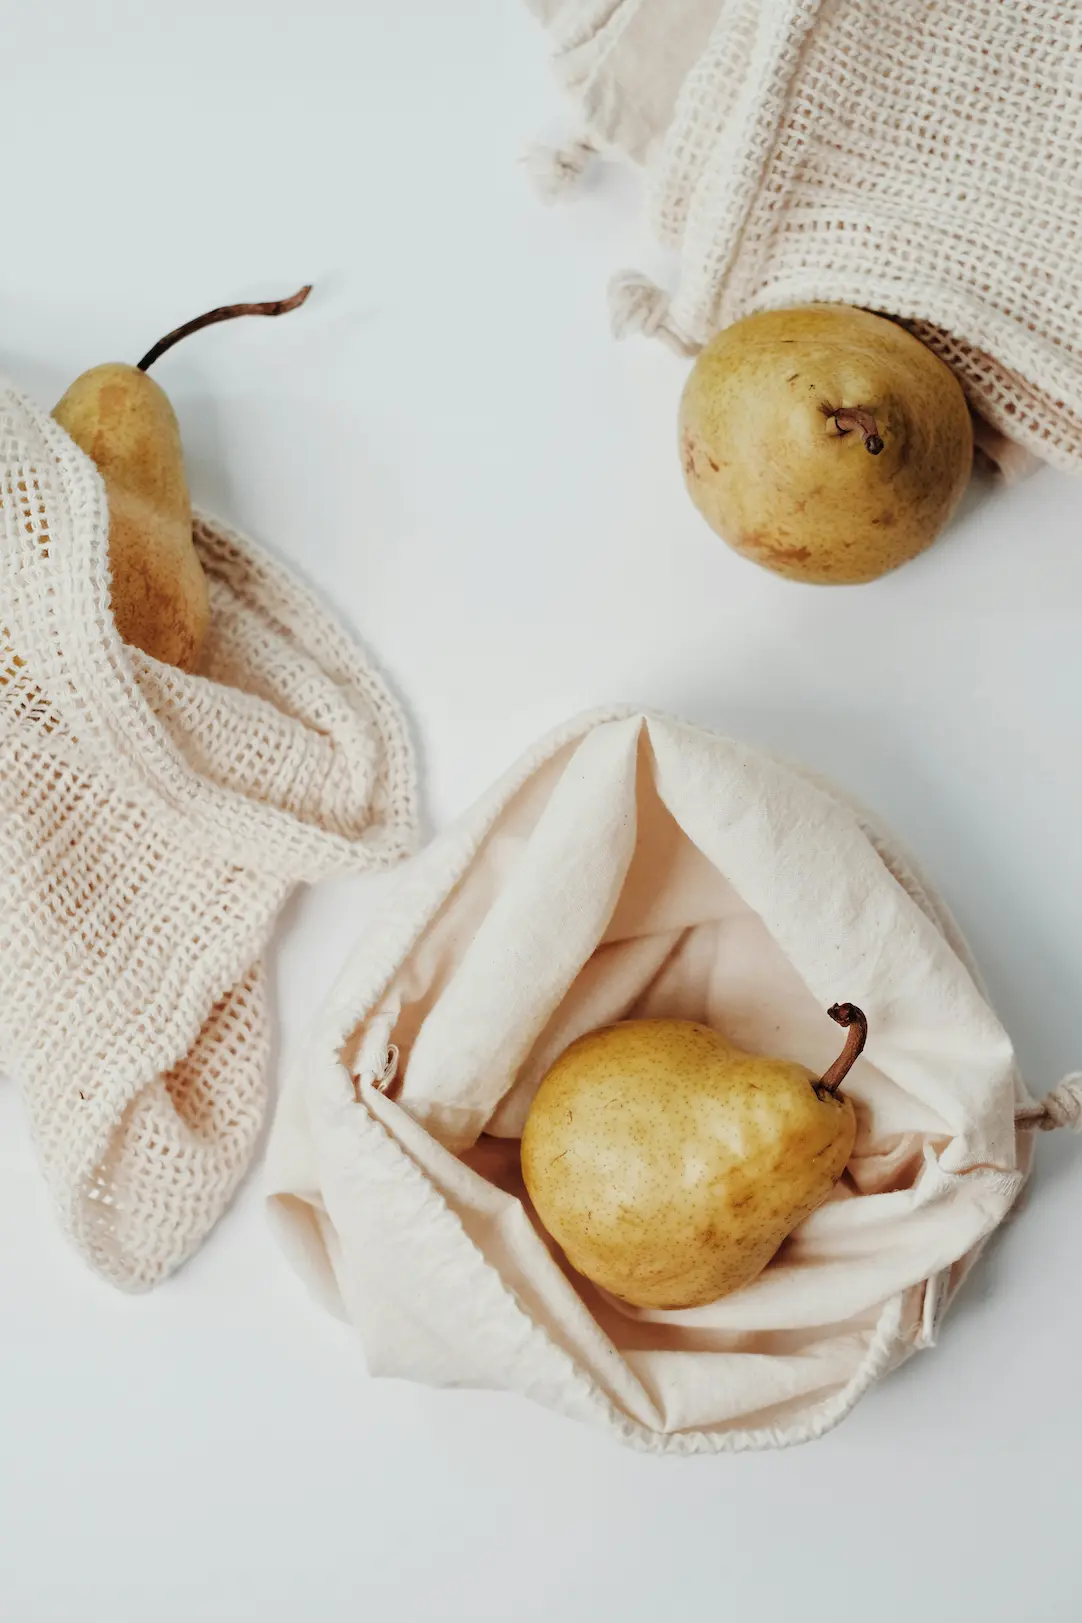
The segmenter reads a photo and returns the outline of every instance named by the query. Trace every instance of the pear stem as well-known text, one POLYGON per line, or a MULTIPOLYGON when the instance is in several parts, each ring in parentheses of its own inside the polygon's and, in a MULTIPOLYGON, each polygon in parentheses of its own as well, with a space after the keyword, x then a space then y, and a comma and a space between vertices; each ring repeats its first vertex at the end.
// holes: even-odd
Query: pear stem
POLYGON ((838 1097, 838 1091, 853 1065, 864 1049, 867 1038, 868 1027, 865 1015, 858 1007, 850 1003, 834 1004, 827 1012, 840 1026, 848 1028, 846 1043, 842 1053, 833 1063, 821 1079, 812 1084, 817 1095, 820 1099, 828 1094, 832 1097, 838 1097))
POLYGON ((312 284, 308 284, 286 299, 254 303, 242 303, 215 308, 175 329, 157 342, 138 363, 138 370, 145 372, 180 340, 208 326, 237 317, 250 315, 275 316, 290 312, 303 304, 312 290, 312 284))
POLYGON ((884 442, 879 433, 875 418, 869 411, 859 408, 841 408, 831 414, 840 434, 844 435, 854 430, 861 432, 865 450, 872 455, 879 455, 884 448, 884 442))

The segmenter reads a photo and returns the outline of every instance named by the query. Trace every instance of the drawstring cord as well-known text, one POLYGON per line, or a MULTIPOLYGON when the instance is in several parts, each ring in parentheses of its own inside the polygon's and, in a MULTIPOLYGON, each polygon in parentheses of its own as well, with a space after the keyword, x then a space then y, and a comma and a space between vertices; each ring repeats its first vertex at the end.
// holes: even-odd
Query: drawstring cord
POLYGON ((1077 1131, 1082 1130, 1082 1072, 1074 1072, 1067 1075, 1038 1105, 1018 1110, 1015 1115, 1016 1127, 1026 1130, 1050 1131, 1062 1128, 1077 1131))
POLYGON ((574 139, 562 147, 553 147, 537 142, 528 144, 522 158, 529 179, 541 201, 552 204, 569 196, 586 169, 598 152, 598 146, 586 135, 574 139))

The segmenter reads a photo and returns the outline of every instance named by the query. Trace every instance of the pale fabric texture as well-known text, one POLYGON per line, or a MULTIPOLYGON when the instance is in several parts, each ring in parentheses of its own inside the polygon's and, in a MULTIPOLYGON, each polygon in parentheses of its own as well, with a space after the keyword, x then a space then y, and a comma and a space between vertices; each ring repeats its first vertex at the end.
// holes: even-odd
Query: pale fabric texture
POLYGON ((985 1238, 1010 1209, 1028 1169, 1032 1132, 1016 1132, 1015 1106, 1031 1109, 1031 1127, 1077 1112, 1072 1092, 1053 1107, 1032 1106, 1018 1080, 1010 1041, 985 999, 955 928, 930 890, 866 819, 817 782, 742 745, 669 719, 620 712, 580 719, 542 742, 406 871, 387 909, 347 964, 288 1081, 269 1149, 272 1215, 296 1266, 325 1303, 357 1323, 372 1371, 443 1384, 505 1387, 610 1429, 637 1446, 686 1452, 781 1445, 816 1436, 838 1422, 878 1375, 933 1339, 937 1319, 985 1238), (799 1060, 820 1073, 839 1051, 839 1032, 824 1011, 836 999, 856 1001, 870 1017, 870 1044, 847 1082, 860 1121, 855 1154, 834 1200, 811 1217, 757 1282, 714 1305, 686 1312, 637 1311, 604 1296, 568 1269, 535 1224, 519 1173, 518 1138, 531 1098, 548 1064, 579 1033, 631 1014, 705 1019, 745 1048, 799 1060), (397 1080, 382 1088, 391 1047, 397 1048, 397 1080))
POLYGON ((210 585, 213 624, 199 675, 185 675, 121 643, 109 610, 107 499, 97 470, 50 417, 0 384, 0 1066, 21 1083, 37 1148, 63 1224, 86 1259, 112 1282, 131 1289, 152 1285, 191 1253, 214 1224, 248 1164, 265 1110, 269 1032, 261 955, 277 912, 292 887, 334 872, 384 866, 407 854, 415 822, 412 754, 398 709, 354 645, 300 584, 251 543, 204 518, 194 531, 210 585))
MULTIPOLYGON (((951 363, 975 408, 992 428, 1037 456, 1072 472, 1082 468, 1082 172, 1082 3, 1034 4, 1029 0, 728 0, 529 0, 552 36, 558 73, 579 107, 586 137, 646 165, 651 214, 660 239, 679 256, 679 279, 670 299, 643 279, 616 283, 614 315, 622 328, 651 331, 690 353, 721 327, 756 309, 819 300, 857 304, 899 317, 951 363)), ((1025 466, 1016 455, 1003 464, 1009 477, 1025 466)))

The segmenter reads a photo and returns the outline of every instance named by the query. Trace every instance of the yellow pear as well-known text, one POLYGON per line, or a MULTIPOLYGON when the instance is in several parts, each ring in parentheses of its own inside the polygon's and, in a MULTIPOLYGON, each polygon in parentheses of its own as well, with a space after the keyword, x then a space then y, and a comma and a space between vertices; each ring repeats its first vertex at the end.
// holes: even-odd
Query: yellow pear
POLYGON ((595 1031, 572 1043, 546 1075, 531 1106, 520 1143, 523 1178, 539 1219, 579 1272, 614 1295, 641 1308, 676 1309, 704 1305, 751 1282, 767 1265, 787 1236, 826 1199, 845 1169, 856 1136, 853 1106, 837 1090, 866 1041, 867 1021, 855 1006, 842 1003, 828 1012, 849 1031, 844 1052, 821 1079, 797 1063, 743 1052, 706 1025, 680 1020, 632 1020, 595 1031))
POLYGON ((287 300, 218 307, 167 335, 136 365, 109 362, 79 375, 56 406, 52 415, 101 471, 108 503, 112 611, 122 639, 160 660, 189 671, 197 663, 209 622, 207 581, 192 540, 192 513, 178 422, 165 392, 147 374, 148 368, 181 338, 219 321, 246 314, 276 315, 298 307, 311 291, 308 286, 287 300))
POLYGON ((166 394, 153 379, 133 365, 108 363, 87 370, 70 386, 52 415, 100 469, 108 497, 112 610, 121 638, 161 661, 187 670, 195 666, 209 620, 207 581, 192 541, 192 517, 178 422, 166 394))
POLYGON ((973 449, 971 420, 961 387, 948 366, 914 336, 893 321, 848 306, 810 305, 754 314, 717 334, 698 356, 684 390, 680 411, 680 447, 687 490, 707 521, 736 551, 781 575, 812 583, 841 584, 870 581, 901 565, 928 547, 950 518, 970 477, 973 449))

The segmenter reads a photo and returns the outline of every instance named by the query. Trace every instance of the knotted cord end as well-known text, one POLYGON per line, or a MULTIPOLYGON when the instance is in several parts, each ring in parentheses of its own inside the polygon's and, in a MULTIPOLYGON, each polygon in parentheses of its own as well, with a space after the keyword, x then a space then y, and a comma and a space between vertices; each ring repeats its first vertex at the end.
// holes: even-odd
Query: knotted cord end
POLYGON ((1038 1106, 1025 1109, 1016 1113, 1016 1125, 1027 1130, 1049 1131, 1063 1128, 1075 1131, 1082 1131, 1082 1072, 1068 1074, 1038 1106))
POLYGON ((598 147, 586 136, 570 141, 566 146, 558 148, 531 142, 524 152, 522 160, 531 183, 542 201, 552 204, 569 196, 592 159, 597 155, 598 147))
POLYGON ((637 271, 625 270, 615 274, 610 281, 608 291, 610 322, 614 336, 619 339, 638 334, 658 338, 679 354, 691 357, 699 348, 684 336, 670 319, 670 297, 664 290, 637 271))

